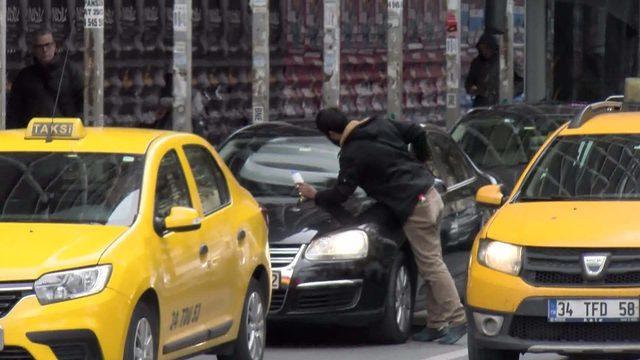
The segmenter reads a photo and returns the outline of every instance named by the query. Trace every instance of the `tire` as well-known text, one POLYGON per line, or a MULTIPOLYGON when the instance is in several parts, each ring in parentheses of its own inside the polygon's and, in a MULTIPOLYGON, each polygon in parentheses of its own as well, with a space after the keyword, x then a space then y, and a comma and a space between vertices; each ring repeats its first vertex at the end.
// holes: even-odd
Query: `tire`
POLYGON ((158 357, 158 350, 159 328, 157 316, 146 303, 141 302, 136 305, 133 313, 128 330, 124 352, 124 360, 156 360, 158 357))
POLYGON ((398 344, 405 343, 410 336, 412 323, 414 303, 414 288, 413 279, 411 275, 409 264, 404 253, 400 253, 395 259, 390 273, 385 302, 384 316, 382 320, 374 329, 373 337, 379 342, 387 344, 398 344))
POLYGON ((468 338, 467 342, 468 350, 468 356, 469 360, 518 360, 520 356, 519 352, 515 351, 502 350, 490 349, 481 347, 477 342, 474 337, 473 331, 470 328, 468 331, 468 338))
POLYGON ((465 272, 457 274, 453 278, 455 283, 456 289, 459 295, 461 301, 464 305, 466 302, 466 288, 467 280, 468 276, 466 270, 465 272))
POLYGON ((266 343, 266 298, 257 280, 253 279, 249 282, 249 287, 245 298, 244 303, 240 326, 237 339, 235 340, 232 353, 228 355, 218 355, 218 360, 262 360, 266 343))

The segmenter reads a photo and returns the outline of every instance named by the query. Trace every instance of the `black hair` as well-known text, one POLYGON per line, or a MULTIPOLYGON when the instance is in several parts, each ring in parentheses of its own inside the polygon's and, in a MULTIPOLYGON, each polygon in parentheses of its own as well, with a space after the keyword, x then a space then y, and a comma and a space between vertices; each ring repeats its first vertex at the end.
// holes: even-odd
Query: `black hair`
POLYGON ((329 135, 329 131, 333 131, 337 133, 342 133, 346 127, 349 121, 346 116, 342 111, 335 107, 331 107, 319 111, 316 117, 316 125, 319 130, 327 136, 329 135))
POLYGON ((43 26, 34 32, 31 36, 32 45, 35 45, 38 39, 39 38, 43 36, 50 35, 53 37, 53 33, 52 29, 47 26, 43 26))

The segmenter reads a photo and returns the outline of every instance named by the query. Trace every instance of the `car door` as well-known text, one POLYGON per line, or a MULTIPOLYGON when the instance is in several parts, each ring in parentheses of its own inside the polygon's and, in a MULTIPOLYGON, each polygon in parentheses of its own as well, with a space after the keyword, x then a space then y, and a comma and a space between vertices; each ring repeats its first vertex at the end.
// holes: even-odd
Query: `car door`
POLYGON ((442 223, 442 240, 444 249, 465 245, 471 245, 471 241, 480 227, 481 217, 477 208, 473 184, 477 180, 474 172, 462 152, 453 140, 447 135, 432 131, 429 135, 429 143, 433 156, 433 166, 438 177, 445 182, 447 190, 443 197, 445 204, 442 223))
POLYGON ((167 334, 166 343, 160 351, 170 353, 181 350, 190 346, 187 340, 193 338, 196 333, 202 330, 202 315, 207 310, 201 306, 204 299, 203 283, 205 278, 203 267, 203 261, 199 254, 200 239, 197 230, 181 232, 166 231, 162 229, 163 220, 170 214, 172 208, 177 206, 193 208, 194 200, 189 188, 182 163, 176 150, 171 149, 163 155, 158 169, 154 205, 154 225, 160 244, 163 271, 163 310, 161 316, 162 331, 167 334))
POLYGON ((244 301, 240 296, 244 295, 244 291, 240 285, 242 281, 238 277, 238 246, 239 236, 232 213, 231 201, 226 179, 214 157, 208 149, 203 146, 189 143, 182 148, 188 161, 190 173, 195 183, 203 217, 200 238, 202 253, 207 257, 205 286, 207 290, 207 315, 211 317, 210 331, 215 329, 214 333, 223 335, 233 324, 233 310, 237 301, 244 301))

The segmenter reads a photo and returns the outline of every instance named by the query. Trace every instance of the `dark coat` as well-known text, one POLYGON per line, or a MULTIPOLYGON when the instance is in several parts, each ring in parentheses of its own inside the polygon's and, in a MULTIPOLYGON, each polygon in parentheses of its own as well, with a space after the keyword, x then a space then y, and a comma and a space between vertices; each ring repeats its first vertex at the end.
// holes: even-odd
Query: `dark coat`
POLYGON ((486 58, 480 53, 472 61, 469 72, 465 82, 465 86, 467 93, 471 93, 471 86, 477 86, 477 93, 473 105, 474 107, 483 106, 488 106, 497 104, 499 100, 499 47, 492 35, 483 34, 475 47, 479 48, 480 44, 485 44, 493 50, 493 54, 490 58, 486 58))
POLYGON ((408 150, 408 143, 421 148, 421 142, 426 141, 426 133, 419 125, 406 122, 393 121, 382 117, 375 117, 359 123, 355 128, 350 124, 343 134, 340 156, 339 155, 340 170, 337 183, 333 188, 317 193, 315 200, 318 205, 326 207, 344 202, 359 186, 372 198, 389 207, 401 223, 405 222, 412 213, 418 201, 418 196, 425 193, 434 183, 435 179, 424 163, 417 160, 408 150))
POLYGON ((62 75, 63 61, 57 56, 52 64, 46 66, 36 63, 21 70, 18 74, 9 94, 6 125, 7 129, 16 128, 25 128, 33 117, 48 117, 54 115, 64 117, 82 117, 83 107, 83 74, 79 67, 69 62, 66 65, 56 112, 53 114, 53 110, 60 80, 62 75))

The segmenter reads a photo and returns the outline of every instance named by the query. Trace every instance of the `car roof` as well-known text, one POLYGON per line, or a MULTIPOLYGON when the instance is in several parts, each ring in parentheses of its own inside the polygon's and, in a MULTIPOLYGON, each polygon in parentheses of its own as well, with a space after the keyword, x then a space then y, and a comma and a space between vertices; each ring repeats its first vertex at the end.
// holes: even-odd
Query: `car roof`
POLYGON ((585 123, 576 128, 566 128, 561 131, 559 135, 579 135, 602 134, 640 134, 640 112, 612 112, 594 116, 585 123))
POLYGON ((9 151, 17 152, 38 151, 46 152, 51 151, 63 151, 109 153, 144 154, 152 142, 160 137, 181 134, 177 132, 146 129, 124 128, 101 128, 85 127, 86 135, 82 138, 77 140, 63 139, 55 139, 48 143, 44 140, 40 139, 25 139, 25 129, 20 129, 4 131, 0 131, 0 151, 6 152, 9 151))

